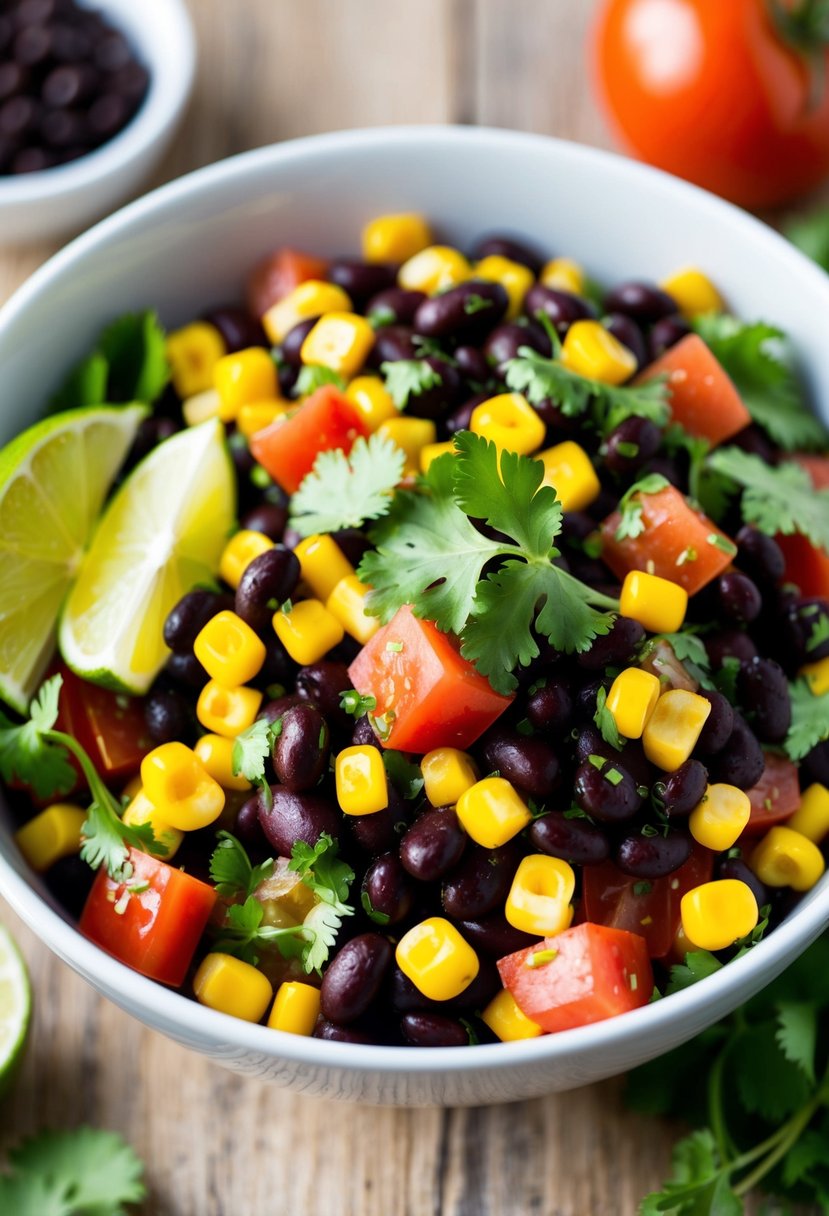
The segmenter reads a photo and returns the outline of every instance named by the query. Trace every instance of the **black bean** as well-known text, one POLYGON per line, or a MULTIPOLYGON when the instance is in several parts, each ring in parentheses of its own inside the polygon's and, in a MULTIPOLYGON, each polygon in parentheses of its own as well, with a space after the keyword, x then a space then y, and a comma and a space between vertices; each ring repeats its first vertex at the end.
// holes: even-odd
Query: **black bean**
POLYGON ((596 637, 588 650, 576 657, 580 666, 590 671, 603 671, 607 668, 625 666, 632 658, 645 636, 645 630, 639 622, 627 617, 618 616, 607 634, 596 637))
POLYGON ((61 63, 68 63, 77 62, 88 58, 92 49, 92 40, 88 31, 63 21, 52 26, 51 35, 51 55, 54 60, 61 63))
MULTIPOLYGON (((279 685, 285 690, 294 683, 297 667, 275 634, 266 632, 263 640, 266 648, 265 660, 259 672, 250 682, 254 687, 265 691, 269 690, 272 686, 279 685)), ((268 693, 272 698, 274 693, 268 693)))
POLYGON ((650 357, 653 361, 658 358, 691 332, 691 328, 687 321, 679 314, 663 317, 656 321, 650 331, 648 342, 650 357))
POLYGON ((273 723, 284 715, 288 709, 304 703, 296 694, 286 694, 269 700, 260 709, 257 718, 273 723))
POLYGON ((758 654, 755 644, 747 634, 730 629, 716 632, 704 638, 707 653, 712 666, 716 669, 722 667, 726 658, 737 658, 742 665, 751 662, 758 654))
POLYGON ((691 838, 682 832, 670 832, 666 834, 644 835, 637 833, 624 837, 618 847, 615 860, 619 869, 634 877, 653 880, 665 877, 680 868, 691 855, 691 838))
POLYGON ((424 361, 440 378, 438 383, 409 399, 406 409, 407 414, 418 418, 438 419, 459 402, 465 391, 462 377, 455 367, 438 356, 428 355, 424 361))
POLYGON ((778 451, 760 428, 754 425, 749 425, 732 437, 729 442, 752 455, 758 456, 765 464, 774 465, 776 461, 778 451))
POLYGON ((450 1008, 454 1011, 482 1010, 502 987, 495 960, 489 957, 479 959, 479 972, 465 990, 450 1001, 442 1003, 444 1008, 450 1008))
POLYGON ((574 794, 577 804, 592 817, 604 822, 623 821, 632 817, 641 807, 643 799, 632 776, 614 760, 602 760, 600 764, 587 759, 583 760, 576 771, 574 782, 574 794))
POLYGON ((357 307, 361 309, 369 299, 395 286, 397 271, 397 265, 382 263, 369 263, 358 260, 349 260, 341 259, 331 263, 328 273, 329 280, 342 288, 357 307))
POLYGON ((178 740, 189 744, 195 733, 195 722, 191 704, 183 694, 173 689, 158 688, 150 692, 144 700, 144 718, 150 737, 155 744, 161 744, 178 740))
POLYGON ((364 1014, 376 997, 393 957, 392 947, 386 938, 376 933, 365 933, 351 939, 335 955, 328 965, 321 985, 321 1011, 325 1019, 339 1024, 348 1024, 364 1014))
POLYGON ((48 27, 37 25, 23 27, 17 35, 13 43, 12 52, 14 59, 22 65, 33 67, 43 65, 49 57, 52 50, 52 30, 48 27))
POLYGON ((302 320, 290 330, 280 345, 279 351, 282 361, 290 367, 299 370, 303 365, 301 354, 301 349, 306 338, 316 324, 319 318, 315 316, 302 320))
POLYGON ((829 604, 824 598, 797 598, 787 606, 784 616, 782 627, 782 641, 794 667, 818 661, 829 656, 829 604), (823 641, 814 644, 814 638, 826 634, 823 641))
POLYGON ((564 336, 572 323, 582 319, 591 319, 594 314, 592 307, 585 300, 571 293, 547 287, 537 282, 528 292, 524 302, 524 310, 527 316, 535 319, 539 312, 545 313, 560 335, 564 336))
POLYGON ((605 311, 621 313, 643 323, 652 323, 676 313, 677 309, 676 302, 665 292, 657 286, 642 281, 627 281, 618 285, 607 294, 604 301, 605 311))
POLYGON ((482 352, 478 347, 469 345, 462 345, 455 348, 454 357, 458 368, 467 379, 484 385, 490 378, 491 370, 482 352))
POLYGON ((609 841, 604 832, 588 820, 582 818, 568 817, 564 812, 551 812, 536 819, 530 827, 529 836, 534 847, 540 852, 580 865, 597 864, 609 856, 609 841))
POLYGON ((261 632, 269 628, 274 614, 282 604, 293 595, 300 578, 300 563, 294 552, 282 546, 275 546, 254 558, 243 570, 235 595, 235 611, 254 631, 261 632))
POLYGON ((373 1043, 374 1039, 370 1033, 358 1028, 338 1025, 325 1020, 319 1020, 312 1037, 324 1040, 353 1044, 369 1045, 373 1043))
POLYGON ((755 620, 762 610, 763 602, 760 590, 751 578, 738 571, 729 571, 722 575, 717 582, 717 592, 722 613, 731 620, 745 625, 755 620))
POLYGON ((389 974, 386 987, 386 991, 389 1003, 392 1009, 399 1014, 422 1011, 438 1011, 445 1007, 442 1002, 433 1001, 423 995, 414 984, 398 967, 394 966, 389 974))
POLYGON ((178 431, 178 426, 173 419, 160 415, 153 415, 142 420, 139 425, 125 462, 125 468, 130 469, 136 465, 160 443, 178 431))
POLYGON ((471 279, 438 295, 427 298, 418 308, 412 325, 418 334, 436 338, 452 337, 469 340, 480 337, 491 330, 504 316, 509 302, 506 291, 502 284, 471 279))
POLYGON ((398 848, 401 837, 408 827, 408 811, 402 799, 390 783, 388 787, 389 807, 373 814, 347 817, 347 824, 356 845, 365 852, 374 857, 398 848))
POLYGON ((313 847, 325 832, 334 838, 338 837, 341 824, 341 816, 338 808, 325 798, 307 793, 293 793, 281 786, 275 784, 271 787, 272 805, 268 806, 260 789, 253 797, 257 803, 257 811, 262 828, 270 843, 280 856, 290 857, 293 846, 299 839, 313 847))
POLYGON ((698 739, 695 750, 701 754, 708 755, 721 751, 728 741, 733 728, 734 718, 732 706, 723 694, 714 690, 699 689, 699 695, 708 700, 711 705, 711 710, 698 739))
POLYGON ((40 172, 52 167, 58 163, 58 158, 54 152, 40 147, 28 147, 22 149, 14 154, 10 162, 9 171, 13 174, 22 174, 34 172, 40 172))
POLYGON ((735 539, 738 549, 733 563, 763 585, 776 585, 785 575, 785 559, 779 544, 771 537, 746 524, 737 533, 735 539))
POLYGON ((471 415, 477 406, 490 398, 491 393, 483 392, 469 398, 443 419, 443 424, 450 436, 460 430, 470 429, 471 415))
POLYGON ((198 659, 191 653, 172 653, 164 666, 164 673, 171 681, 182 686, 199 691, 209 679, 208 674, 198 659))
POLYGON ((758 657, 742 667, 738 677, 738 690, 744 709, 749 713, 754 731, 760 740, 770 743, 779 743, 785 738, 791 724, 791 703, 788 683, 782 667, 773 660, 758 657))
POLYGON ((526 710, 528 719, 536 729, 558 733, 564 730, 571 723, 573 712, 573 702, 570 690, 566 682, 560 679, 549 678, 527 695, 526 710))
POLYGON ((758 905, 758 909, 763 907, 768 901, 769 897, 766 887, 743 860, 737 857, 733 858, 726 857, 718 862, 717 869, 717 879, 735 879, 744 883, 752 890, 758 905))
POLYGON ((673 818, 687 816, 695 809, 705 795, 708 782, 708 773, 706 767, 697 759, 690 759, 663 780, 660 789, 653 791, 658 794, 666 813, 673 818))
POLYGON ((71 856, 61 858, 53 864, 43 877, 43 881, 55 900, 75 919, 79 918, 88 897, 95 874, 88 864, 76 854, 71 856))
POLYGON ((236 814, 234 824, 234 833, 248 850, 262 850, 268 848, 268 842, 262 829, 258 813, 258 804, 255 798, 249 798, 241 805, 236 814))
POLYGON ((501 256, 525 266, 533 272, 536 276, 540 273, 544 260, 542 256, 537 250, 522 239, 500 234, 493 234, 481 238, 476 242, 471 255, 473 260, 480 260, 489 256, 501 256))
POLYGON ((24 92, 29 82, 29 71, 21 65, 10 61, 8 62, 0 62, 0 101, 4 101, 9 98, 24 92))
POLYGON ((99 83, 99 79, 96 73, 86 65, 78 64, 76 65, 62 65, 52 70, 46 77, 41 88, 41 97, 47 105, 58 108, 72 107, 86 100, 95 90, 99 83))
POLYGON ((460 862, 444 880, 442 888, 442 902, 446 914, 453 919, 476 919, 485 916, 506 900, 522 853, 517 843, 511 841, 497 849, 488 850, 478 846, 470 847, 460 862))
POLYGON ((404 868, 414 877, 423 882, 434 882, 448 874, 460 861, 466 845, 466 838, 453 807, 430 809, 418 818, 405 834, 400 842, 399 855, 404 868))
POLYGON ((489 335, 483 347, 484 356, 499 376, 503 377, 507 366, 512 359, 516 358, 521 347, 528 347, 547 357, 552 353, 549 339, 542 326, 532 320, 529 324, 523 325, 516 322, 511 322, 500 325, 489 335))
MULTIPOLYGON (((110 89, 125 96, 131 102, 136 105, 145 97, 149 83, 149 73, 141 64, 133 62, 108 75, 108 82, 110 89)), ((249 343, 246 345, 254 345, 259 343, 249 343)))
POLYGON ((373 296, 366 305, 366 315, 379 314, 383 316, 390 313, 394 316, 394 325, 411 325, 418 307, 427 298, 424 292, 408 290, 398 287, 391 287, 373 296))
POLYGON ((52 149, 61 149, 84 143, 89 142, 89 134, 85 117, 81 112, 69 109, 48 111, 41 118, 39 124, 39 133, 45 144, 52 149))
POLYGON ((410 360, 418 357, 414 339, 414 332, 410 327, 402 325, 390 325, 379 328, 376 332, 374 345, 367 361, 373 366, 379 368, 385 362, 394 362, 402 360, 410 360))
POLYGON ((458 926, 463 936, 476 951, 482 952, 495 958, 502 958, 537 942, 538 938, 515 928, 507 922, 503 913, 495 913, 479 920, 468 920, 459 922, 458 926))
POLYGON ((13 139, 21 139, 35 131, 40 115, 39 107, 34 100, 26 96, 12 96, 0 106, 0 135, 13 139))
POLYGON ((804 786, 811 782, 818 782, 829 787, 829 740, 818 744, 809 751, 801 763, 801 779, 804 786))
POLYGON ((677 461, 669 457, 657 456, 648 461, 641 471, 641 475, 650 474, 657 474, 662 476, 674 486, 683 490, 687 490, 687 475, 681 470, 677 461))
POLYGON ((638 368, 645 366, 649 361, 649 353, 647 344, 643 333, 636 321, 622 313, 611 313, 602 320, 606 329, 632 353, 636 359, 638 368))
POLYGON ((95 63, 100 70, 107 72, 113 72, 126 66, 132 59, 132 54, 127 40, 119 33, 111 30, 98 40, 94 54, 95 63))
POLYGON ((97 98, 89 108, 87 115, 88 125, 93 138, 101 141, 109 139, 122 129, 130 116, 132 107, 124 96, 116 93, 104 93, 97 98))
POLYGON ((278 781, 287 789, 293 792, 308 790, 317 784, 327 767, 330 737, 328 727, 324 718, 314 706, 306 704, 287 709, 281 717, 281 730, 273 749, 273 766, 278 781))
POLYGON ((260 322, 243 307, 232 305, 225 305, 213 309, 205 314, 205 319, 218 330, 224 341, 227 353, 232 353, 255 346, 267 347, 269 343, 260 322))
POLYGON ((309 665, 300 669, 296 678, 296 693, 303 700, 315 705, 327 720, 333 722, 346 722, 347 716, 341 708, 340 703, 342 693, 352 688, 347 665, 331 660, 309 665))
POLYGON ((356 720, 353 729, 351 743, 355 746, 366 746, 371 745, 379 748, 379 742, 378 737, 373 728, 367 714, 366 714, 356 720))
POLYGON ((469 1036, 461 1022, 443 1015, 431 1013, 411 1013, 404 1015, 401 1021, 401 1031, 407 1042, 415 1047, 456 1047, 469 1045, 469 1036))
POLYGON ((366 533, 358 528, 348 528, 335 531, 330 534, 353 567, 357 567, 365 554, 372 546, 366 533))
POLYGON ((165 644, 176 653, 185 654, 191 651, 197 635, 208 621, 221 611, 233 608, 233 600, 231 596, 201 589, 186 593, 172 609, 165 620, 163 634, 165 644))
POLYGON ((633 416, 624 420, 608 436, 603 447, 603 456, 606 467, 615 474, 622 475, 634 472, 658 452, 662 439, 662 432, 651 420, 633 416))
POLYGON ((710 760, 709 771, 711 780, 734 785, 744 790, 750 789, 760 780, 765 766, 765 757, 757 738, 742 716, 734 710, 734 726, 725 747, 710 760))
POLYGON ((559 762, 556 753, 550 744, 537 736, 525 736, 507 727, 496 726, 487 733, 482 742, 487 767, 490 771, 498 770, 502 777, 528 795, 541 798, 551 793, 556 785, 559 772, 559 762))
POLYGON ((263 503, 247 512, 240 520, 240 529, 260 532, 276 543, 282 540, 288 517, 287 508, 274 503, 263 503))
POLYGON ((403 868, 397 855, 391 851, 376 858, 368 868, 363 879, 362 892, 372 911, 386 919, 381 923, 397 924, 406 918, 411 910, 414 897, 413 889, 410 877, 403 868))

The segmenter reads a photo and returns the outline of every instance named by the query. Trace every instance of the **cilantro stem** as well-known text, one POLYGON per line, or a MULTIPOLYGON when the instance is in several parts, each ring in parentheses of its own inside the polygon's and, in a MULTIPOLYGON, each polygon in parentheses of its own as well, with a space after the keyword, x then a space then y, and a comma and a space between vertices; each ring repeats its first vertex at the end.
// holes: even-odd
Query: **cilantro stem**
POLYGON ((558 578, 569 582, 582 593, 587 592, 584 596, 585 601, 594 607, 606 609, 610 611, 619 612, 619 601, 597 591, 568 572, 556 567, 558 578))
POLYGON ((722 1161, 726 1161, 733 1155, 734 1145, 727 1128, 723 1103, 723 1073, 728 1051, 728 1044, 719 1052, 710 1074, 708 1088, 708 1103, 710 1124, 722 1161))
POLYGON ((120 809, 114 798, 103 782, 83 747, 70 735, 61 731, 51 729, 43 732, 43 737, 64 747, 74 756, 81 768, 93 798, 103 809, 114 814, 120 823, 120 809))
POLYGON ((817 1110, 826 1102, 829 1095, 829 1069, 817 1092, 803 1108, 797 1112, 775 1133, 760 1145, 731 1164, 729 1171, 740 1168, 768 1151, 768 1155, 745 1177, 733 1187, 734 1193, 740 1197, 750 1192, 775 1166, 789 1151, 797 1141, 812 1119, 817 1110))

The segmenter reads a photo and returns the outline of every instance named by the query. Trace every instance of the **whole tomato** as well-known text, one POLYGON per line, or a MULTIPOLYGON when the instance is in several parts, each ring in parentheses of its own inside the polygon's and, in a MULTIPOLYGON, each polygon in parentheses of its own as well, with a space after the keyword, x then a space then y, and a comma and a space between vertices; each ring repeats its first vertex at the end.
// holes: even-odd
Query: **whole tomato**
POLYGON ((749 208, 779 205, 807 192, 829 174, 829 28, 820 0, 606 0, 600 6, 592 32, 594 71, 599 95, 622 142, 634 155, 749 208))

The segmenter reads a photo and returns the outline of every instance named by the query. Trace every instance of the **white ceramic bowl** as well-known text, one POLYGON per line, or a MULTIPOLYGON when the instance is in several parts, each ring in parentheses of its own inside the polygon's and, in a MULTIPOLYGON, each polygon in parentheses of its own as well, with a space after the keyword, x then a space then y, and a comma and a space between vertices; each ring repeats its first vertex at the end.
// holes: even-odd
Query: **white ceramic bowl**
MULTIPOLYGON (((0 176, 0 244, 25 242, 76 232, 123 202, 146 179, 164 154, 182 116, 192 88, 195 66, 196 47, 191 21, 182 0, 95 0, 94 5, 115 27, 126 34, 150 74, 148 93, 139 111, 121 133, 90 154, 68 164, 42 172, 17 176, 0 176)), ((80 0, 91 8, 93 0, 80 0)))
MULTIPOLYGON (((33 420, 70 364, 86 352, 102 324, 124 310, 158 307, 167 324, 179 324, 208 306, 239 297, 247 271, 258 257, 283 242, 330 254, 357 251, 360 226, 376 213, 407 208, 427 212, 441 235, 464 246, 482 232, 507 229, 532 237, 547 249, 576 257, 600 281, 636 276, 656 279, 689 261, 707 268, 738 314, 776 322, 792 334, 816 400, 829 403, 829 355, 824 328, 829 309, 829 279, 770 229, 736 209, 678 180, 612 155, 536 136, 470 128, 388 129, 319 137, 255 151, 194 173, 134 203, 70 245, 34 275, 0 313, 0 442, 33 420)), ((807 896, 788 920, 743 959, 681 994, 603 1023, 535 1040, 465 1049, 415 1049, 357 1046, 289 1036, 218 1014, 137 975, 83 939, 50 902, 17 853, 7 827, 0 822, 0 891, 43 942, 105 995, 153 1028, 232 1067, 304 1092, 385 1104, 481 1104, 525 1098, 586 1083, 626 1070, 692 1037, 769 982, 829 924, 829 876, 807 896)))

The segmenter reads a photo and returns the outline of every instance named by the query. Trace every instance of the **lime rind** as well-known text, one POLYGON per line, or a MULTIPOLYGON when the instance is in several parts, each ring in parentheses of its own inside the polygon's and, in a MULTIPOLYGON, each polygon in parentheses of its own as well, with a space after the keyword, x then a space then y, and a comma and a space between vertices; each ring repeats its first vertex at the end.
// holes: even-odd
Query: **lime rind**
POLYGON ((13 1078, 23 1053, 31 1021, 32 1005, 31 985, 26 967, 19 949, 8 931, 0 924, 0 1095, 7 1089, 13 1078))

